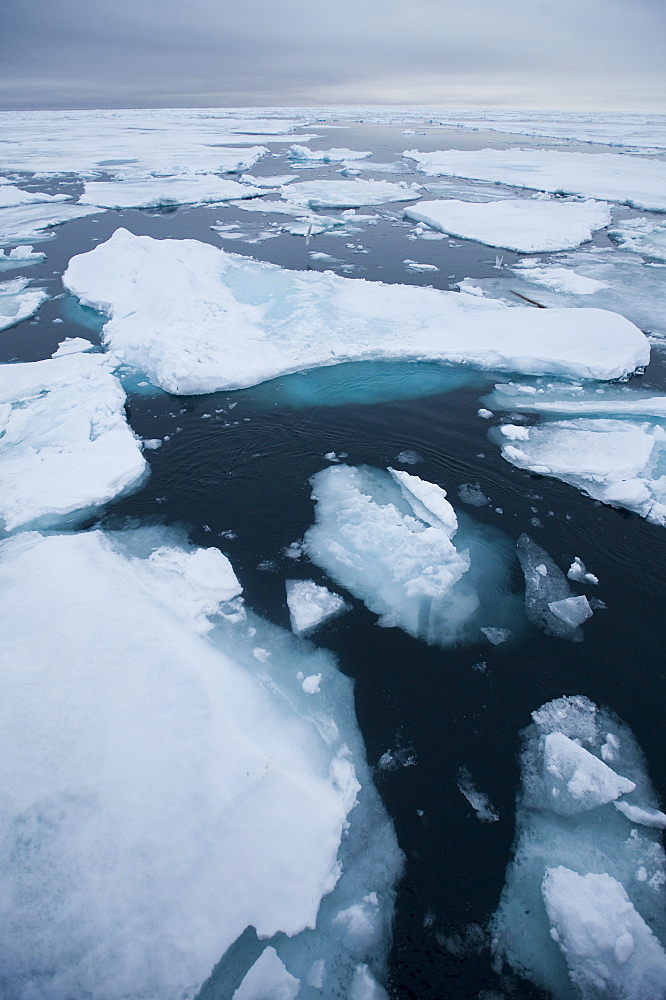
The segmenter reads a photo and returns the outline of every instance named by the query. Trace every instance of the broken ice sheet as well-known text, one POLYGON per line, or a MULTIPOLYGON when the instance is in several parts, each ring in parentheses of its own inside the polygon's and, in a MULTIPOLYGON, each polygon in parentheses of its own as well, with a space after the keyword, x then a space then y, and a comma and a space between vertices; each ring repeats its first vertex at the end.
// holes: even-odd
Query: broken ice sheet
POLYGON ((382 180, 322 180, 299 182, 290 185, 283 190, 282 195, 289 203, 315 209, 345 208, 349 209, 364 206, 378 205, 386 203, 416 200, 419 196, 420 186, 415 184, 409 186, 404 182, 399 184, 382 180))
POLYGON ((609 231, 609 235, 624 250, 629 250, 639 254, 648 259, 666 263, 666 225, 663 221, 642 217, 638 218, 626 219, 609 231))
POLYGON ((147 208, 174 205, 200 205, 253 197, 261 193, 259 188, 216 176, 203 174, 195 176, 153 177, 144 180, 105 182, 87 182, 78 204, 98 206, 111 209, 136 208, 147 208))
POLYGON ((582 641, 582 632, 578 626, 593 614, 585 598, 576 598, 571 589, 564 574, 557 566, 548 554, 527 535, 522 533, 516 544, 517 555, 525 578, 525 606, 527 616, 532 623, 548 634, 574 641, 582 641), (586 608, 580 610, 578 605, 571 607, 570 601, 585 601, 586 608))
POLYGON ((144 371, 156 385, 179 395, 240 388, 306 368, 364 360, 435 360, 469 364, 491 369, 603 379, 618 378, 648 363, 649 349, 645 337, 632 324, 613 313, 596 310, 539 310, 509 309, 497 303, 432 288, 349 279, 328 272, 296 271, 234 255, 194 240, 158 240, 117 229, 112 237, 89 252, 72 258, 63 279, 66 288, 78 296, 82 304, 102 310, 109 318, 102 331, 105 342, 126 364, 144 371))
POLYGON ((358 160, 363 159, 372 155, 370 151, 357 151, 346 148, 331 148, 327 150, 313 150, 307 147, 300 145, 292 145, 287 154, 289 159, 296 162, 305 161, 314 161, 326 163, 349 160, 358 160))
POLYGON ((0 331, 13 326, 32 316, 49 296, 43 289, 26 287, 30 284, 30 279, 22 278, 15 278, 7 281, 0 282, 0 331))
POLYGON ((40 203, 0 209, 0 246, 12 246, 19 243, 36 242, 52 238, 56 235, 52 228, 70 220, 96 214, 103 210, 98 207, 67 203, 54 204, 40 203))
POLYGON ((359 961, 383 974, 395 882, 402 862, 392 827, 372 786, 354 713, 351 682, 337 670, 334 660, 250 613, 241 602, 240 585, 227 559, 217 549, 193 549, 172 530, 146 529, 114 535, 95 531, 64 535, 21 534, 1 543, 3 697, 0 706, 3 836, 0 846, 0 911, 4 928, 2 971, 5 988, 18 1000, 46 994, 57 1000, 75 996, 182 998, 195 995, 216 966, 211 986, 235 978, 236 989, 264 949, 271 948, 291 978, 305 982, 315 957, 322 959, 321 984, 325 996, 349 996, 359 961), (302 688, 295 674, 322 676, 321 692, 314 698, 302 688), (354 906, 367 913, 363 930, 345 917, 354 906), (270 654, 261 663, 251 652, 260 647, 270 654))
POLYGON ((0 249, 0 271, 20 268, 26 266, 40 262, 46 258, 46 254, 42 252, 34 252, 31 245, 21 245, 7 251, 0 249))
POLYGON ((287 580, 285 584, 292 630, 295 634, 300 635, 312 632, 321 625, 349 609, 349 605, 338 595, 331 592, 325 587, 317 584, 311 580, 287 580))

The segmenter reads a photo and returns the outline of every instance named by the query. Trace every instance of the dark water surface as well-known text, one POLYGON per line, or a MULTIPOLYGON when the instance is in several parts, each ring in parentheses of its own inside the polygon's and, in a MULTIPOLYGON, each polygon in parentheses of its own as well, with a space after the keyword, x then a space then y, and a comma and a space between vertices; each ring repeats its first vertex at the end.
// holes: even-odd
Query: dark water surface
MULTIPOLYGON (((666 626, 662 609, 665 556, 664 531, 635 516, 597 504, 563 483, 522 472, 505 463, 487 436, 490 422, 476 416, 480 397, 505 376, 453 371, 435 365, 367 364, 300 374, 242 392, 183 398, 136 388, 136 378, 126 380, 130 425, 143 438, 167 438, 159 450, 145 452, 153 472, 139 492, 109 505, 98 518, 105 527, 153 522, 185 525, 194 544, 218 546, 230 557, 252 610, 288 628, 284 580, 298 576, 328 582, 316 567, 282 554, 314 522, 309 478, 326 465, 325 452, 347 452, 349 464, 396 465, 446 489, 455 507, 515 538, 527 530, 564 570, 579 555, 601 580, 594 592, 607 606, 586 623, 580 645, 550 637, 528 625, 522 639, 495 647, 488 643, 444 650, 430 647, 397 629, 382 629, 361 602, 352 600, 353 610, 316 633, 314 642, 335 652, 342 670, 354 679, 358 718, 373 767, 387 750, 398 751, 404 765, 374 773, 407 859, 399 890, 389 986, 392 998, 489 998, 493 990, 524 1000, 542 995, 523 980, 499 978, 492 969, 489 949, 481 932, 498 903, 514 834, 514 802, 519 778, 517 734, 540 704, 565 694, 583 694, 620 715, 634 731, 661 799, 666 801, 666 765, 663 752, 666 626), (480 823, 455 783, 463 766, 500 812, 499 823, 480 823), (458 486, 476 482, 492 503, 480 508, 465 507, 458 499, 458 486), (418 452, 423 461, 412 467, 398 464, 396 456, 407 448, 418 452)), ((310 240, 286 235, 255 244, 222 240, 208 227, 218 221, 265 228, 271 220, 230 206, 180 209, 174 212, 110 211, 60 227, 56 238, 34 246, 47 252, 47 261, 24 271, 57 296, 68 259, 107 238, 119 226, 156 237, 189 237, 292 268, 326 268, 308 252, 324 251, 357 268, 349 276, 446 288, 462 278, 493 276, 496 250, 466 240, 408 240, 414 224, 402 222, 400 204, 374 208, 381 221, 350 238, 324 234, 310 240), (402 263, 405 257, 438 265, 439 272, 411 273, 402 263), (351 242, 370 252, 364 255, 345 245, 351 242)), ((469 148, 550 145, 542 140, 446 130, 404 136, 398 128, 358 126, 328 131, 308 145, 373 149, 376 161, 395 161, 403 149, 469 148)), ((67 296, 46 301, 35 318, 0 335, 0 361, 47 358, 65 336, 96 336, 100 322, 67 296)), ((662 391, 666 385, 663 361, 657 357, 644 380, 662 391)), ((254 168, 255 174, 287 172, 283 157, 268 157, 254 168)), ((338 178, 335 165, 300 171, 301 179, 338 178)), ((417 173, 363 175, 419 181, 417 173)), ((517 562, 513 570, 516 592, 523 587, 517 562)), ((508 265, 520 256, 501 250, 508 265)))

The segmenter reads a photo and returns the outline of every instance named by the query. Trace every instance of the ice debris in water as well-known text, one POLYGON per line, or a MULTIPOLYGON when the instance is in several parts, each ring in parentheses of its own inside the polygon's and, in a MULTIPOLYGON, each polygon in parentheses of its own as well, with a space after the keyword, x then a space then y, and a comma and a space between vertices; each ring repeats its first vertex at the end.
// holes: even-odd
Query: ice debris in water
POLYGON ((472 506, 479 507, 487 505, 490 501, 482 491, 478 483, 472 484, 462 484, 458 489, 458 495, 463 502, 472 506))
POLYGON ((0 366, 0 524, 7 532, 28 526, 50 527, 82 518, 92 507, 102 504, 139 485, 147 471, 139 441, 127 424, 125 413, 125 392, 113 372, 117 362, 108 355, 76 352, 41 361, 0 366))
POLYGON ((390 202, 400 202, 418 199, 421 186, 416 184, 397 183, 381 180, 357 180, 326 180, 297 182, 283 189, 282 197, 292 204, 317 209, 345 208, 349 209, 369 205, 378 205, 390 202))
POLYGON ((618 243, 623 250, 629 250, 639 254, 648 259, 666 262, 666 227, 665 223, 642 217, 624 220, 609 232, 609 236, 618 243))
POLYGON ((46 254, 42 252, 34 252, 31 245, 20 245, 6 252, 0 249, 0 270, 6 270, 15 269, 42 261, 46 258, 46 254))
POLYGON ((143 370, 155 384, 173 393, 188 394, 246 387, 290 372, 347 361, 430 359, 526 373, 605 379, 619 378, 648 363, 649 349, 645 336, 621 316, 599 310, 544 310, 510 309, 494 302, 432 288, 350 279, 328 272, 290 271, 272 264, 251 260, 193 240, 157 240, 118 229, 106 243, 71 259, 63 282, 84 304, 104 312, 109 319, 103 329, 104 342, 126 363, 143 370))
POLYGON ((407 449, 400 452, 394 459, 402 464, 413 465, 417 464, 423 461, 422 456, 417 452, 411 449, 407 449))
POLYGON ((91 350, 95 345, 88 340, 78 337, 71 338, 67 337, 59 345, 55 352, 52 353, 52 358, 61 357, 68 354, 72 354, 84 352, 91 350))
POLYGON ((574 557, 573 561, 567 572, 567 577, 574 581, 594 585, 598 585, 599 581, 597 577, 592 573, 587 571, 586 567, 582 560, 578 557, 574 557))
POLYGON ((353 709, 352 686, 330 657, 257 617, 245 607, 232 565, 217 548, 195 549, 166 528, 110 534, 97 531, 63 535, 19 534, 0 543, 3 695, 0 705, 0 779, 3 788, 0 874, 3 938, 0 971, 5 991, 17 1000, 36 997, 177 998, 201 995, 267 997, 266 983, 304 987, 317 961, 322 995, 352 1000, 360 964, 377 980, 384 976, 395 881, 402 861, 393 830, 371 782, 353 709), (298 677, 322 679, 315 699, 298 677), (259 647, 269 655, 259 662, 252 654, 259 647))
POLYGON ((259 188, 213 175, 201 175, 188 177, 154 177, 142 180, 101 182, 87 182, 78 203, 118 209, 127 208, 144 208, 180 205, 200 205, 253 197, 262 193, 259 188))
POLYGON ((583 202, 554 199, 514 198, 483 203, 475 203, 453 199, 422 201, 404 210, 406 217, 463 239, 473 240, 492 246, 528 253, 572 249, 591 239, 593 231, 606 227, 612 219, 608 206, 592 200, 583 202))
POLYGON ((662 1000, 666 995, 666 973, 664 887, 666 880, 666 859, 654 818, 659 813, 640 749, 628 727, 583 696, 568 696, 551 701, 532 714, 533 722, 524 732, 521 762, 522 789, 518 797, 513 861, 508 866, 504 890, 491 924, 496 961, 505 962, 558 1000, 603 1000, 609 996, 630 1000, 662 1000), (613 768, 601 758, 613 747, 613 768))
POLYGON ((511 636, 511 631, 507 629, 488 626, 482 626, 480 630, 492 645, 500 645, 508 640, 511 636))
POLYGON ((300 145, 292 145, 287 154, 290 160, 298 162, 305 161, 326 163, 339 161, 363 159, 372 155, 370 151, 357 151, 346 148, 331 148, 327 150, 313 150, 307 147, 300 145))
POLYGON ((68 201, 70 196, 66 194, 59 194, 51 195, 40 192, 28 192, 10 184, 2 184, 0 187, 0 209, 22 205, 40 203, 50 203, 68 201))
POLYGON ((578 626, 593 614, 585 597, 579 599, 573 595, 565 576, 546 552, 527 535, 522 533, 516 544, 517 555, 525 578, 525 605, 527 618, 548 634, 577 641, 582 641, 582 634, 578 626))
POLYGON ((493 806, 488 796, 484 793, 478 790, 471 777, 469 770, 465 767, 461 767, 459 771, 457 786, 461 792, 473 809, 478 819, 482 822, 495 822, 499 820, 499 815, 493 806))
POLYGON ((96 214, 102 211, 98 207, 67 203, 63 204, 39 203, 0 209, 0 247, 30 241, 35 242, 52 238, 56 234, 50 231, 54 227, 70 220, 96 214))
POLYGON ((512 622, 516 612, 506 584, 508 555, 504 537, 484 527, 468 524, 458 535, 458 519, 442 488, 402 471, 335 465, 318 472, 311 480, 316 502, 316 522, 305 534, 304 545, 309 558, 380 616, 379 625, 401 628, 413 636, 441 646, 477 636, 489 589, 495 591, 493 613, 512 622))
POLYGON ((0 331, 13 326, 32 316, 49 296, 43 289, 27 288, 31 279, 21 278, 15 278, 7 281, 0 282, 0 331))
POLYGON ((331 619, 349 609, 349 605, 338 595, 331 592, 325 587, 317 584, 311 580, 287 580, 285 584, 292 631, 297 635, 309 633, 331 619))

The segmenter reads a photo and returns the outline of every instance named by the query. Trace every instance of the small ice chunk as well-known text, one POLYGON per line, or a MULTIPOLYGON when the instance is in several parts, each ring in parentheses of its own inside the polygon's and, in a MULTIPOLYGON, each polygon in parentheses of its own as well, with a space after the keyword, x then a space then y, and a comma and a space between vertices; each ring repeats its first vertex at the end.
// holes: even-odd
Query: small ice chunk
POLYGON ((68 337, 58 345, 57 350, 50 356, 53 358, 60 357, 67 354, 85 352, 94 347, 93 343, 86 339, 78 337, 72 338, 68 337))
POLYGON ((318 585, 312 580, 287 580, 285 584, 292 631, 299 635, 309 633, 331 619, 350 609, 349 605, 337 594, 331 592, 324 586, 318 585))
POLYGON ((543 757, 543 777, 547 803, 554 812, 564 816, 571 816, 611 802, 623 794, 633 791, 636 787, 634 782, 618 774, 596 756, 560 732, 555 732, 544 736, 543 757))
POLYGON ((290 160, 298 162, 320 162, 324 163, 337 162, 348 160, 356 160, 363 159, 372 155, 370 151, 357 151, 346 148, 331 148, 327 150, 313 150, 305 146, 299 145, 292 145, 289 150, 287 155, 290 160))
POLYGON ((402 464, 414 465, 423 461, 422 456, 417 452, 410 449, 401 451, 394 459, 402 464))
POLYGON ((477 410, 477 415, 484 419, 489 419, 493 417, 493 411, 492 411, 483 407, 477 410))
MULTIPOLYGON (((549 634, 577 641, 582 640, 582 635, 576 627, 560 615, 556 614, 551 605, 559 605, 573 596, 564 574, 545 551, 526 535, 522 534, 519 538, 516 547, 518 558, 525 577, 525 605, 527 617, 537 626, 549 634)), ((570 606, 564 605, 565 613, 570 606)))
POLYGON ((509 629, 494 627, 487 627, 481 627, 480 631, 485 635, 491 644, 495 645, 499 645, 505 642, 510 638, 512 633, 509 629))
POLYGON ((262 647, 256 647, 252 649, 252 654, 259 662, 264 663, 268 660, 271 655, 270 651, 262 647))
POLYGON ((666 814, 659 810, 647 807, 642 807, 628 802, 624 800, 616 800, 614 803, 615 808, 620 812, 624 814, 631 823, 636 823, 650 828, 661 829, 666 829, 666 814))
POLYGON ((499 814, 492 805, 488 796, 484 793, 478 790, 471 777, 469 770, 465 767, 460 767, 457 784, 459 789, 465 798, 474 810, 478 819, 482 822, 495 822, 499 820, 499 814))
POLYGON ((320 685, 322 674, 316 674, 314 675, 310 675, 302 680, 302 688, 305 693, 310 694, 320 693, 320 685))
POLYGON ((566 598, 562 600, 549 602, 548 606, 554 614, 572 628, 576 628, 592 616, 593 612, 585 595, 566 598))
POLYGON ((579 557, 575 557, 567 573, 567 577, 572 580, 577 582, 586 583, 593 585, 598 585, 598 578, 590 572, 588 572, 585 565, 579 557))
POLYGON ((487 505, 490 502, 488 497, 482 491, 478 483, 472 484, 463 484, 458 488, 458 493, 462 501, 472 506, 479 507, 487 505))
POLYGON ((301 984, 299 980, 290 974, 272 946, 267 946, 245 976, 237 990, 233 994, 232 1000, 294 1000, 299 992, 301 984))
POLYGON ((144 449, 155 450, 161 447, 163 442, 158 438, 153 439, 143 439, 142 444, 144 449))
POLYGON ((30 279, 16 278, 0 283, 0 331, 15 325, 32 316, 49 296, 43 289, 33 288, 27 288, 30 279))

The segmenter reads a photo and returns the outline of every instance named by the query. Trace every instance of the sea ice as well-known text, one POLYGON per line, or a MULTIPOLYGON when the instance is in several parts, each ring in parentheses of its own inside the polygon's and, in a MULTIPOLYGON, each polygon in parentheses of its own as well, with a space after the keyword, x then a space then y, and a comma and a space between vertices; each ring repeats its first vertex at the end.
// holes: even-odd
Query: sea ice
POLYGON ((13 326, 32 316, 49 296, 43 289, 33 288, 27 289, 31 279, 21 278, 0 282, 0 331, 13 326))
POLYGON ((474 811, 478 819, 482 822, 495 822, 499 820, 499 815, 487 795, 479 790, 474 783, 467 768, 463 767, 459 769, 458 784, 459 789, 474 811))
POLYGON ((349 609, 349 605, 338 595, 330 592, 326 587, 317 584, 311 580, 286 580, 287 603, 290 614, 292 631, 299 635, 311 632, 327 621, 349 609))
POLYGON ((260 188, 212 175, 157 177, 143 180, 107 182, 87 182, 78 203, 113 209, 133 208, 145 208, 176 205, 199 205, 254 197, 262 193, 260 188))
POLYGON ((662 262, 666 262, 666 224, 651 219, 643 218, 626 219, 608 233, 618 243, 623 250, 629 250, 639 254, 648 259, 662 262))
POLYGON ((100 213, 100 208, 69 203, 54 205, 43 203, 0 209, 0 246, 9 246, 30 241, 35 242, 52 238, 56 234, 51 229, 70 220, 100 213))
POLYGON ((283 198, 293 204, 316 209, 344 208, 349 209, 363 206, 414 200, 418 198, 421 187, 416 184, 396 183, 380 180, 322 180, 299 182, 290 185, 282 191, 283 198))
POLYGON ((575 557, 567 573, 567 577, 574 581, 594 585, 598 585, 598 578, 590 572, 588 572, 585 565, 579 557, 575 557))
POLYGON ((580 614, 568 615, 567 610, 570 606, 565 603, 574 597, 564 574, 545 551, 525 534, 521 534, 516 545, 517 554, 525 579, 525 606, 527 616, 533 624, 540 628, 548 634, 577 641, 582 641, 582 634, 578 627, 590 614, 581 619, 580 614))
POLYGON ((572 628, 576 628, 592 616, 593 612, 587 599, 585 596, 574 596, 560 600, 549 602, 549 608, 554 614, 572 628))
POLYGON ((666 211, 666 163, 659 160, 635 158, 613 153, 596 154, 553 150, 523 149, 498 150, 488 148, 479 150, 448 150, 422 153, 415 149, 405 151, 402 155, 416 161, 420 170, 429 175, 449 175, 556 193, 572 194, 625 204, 643 210, 666 211))
POLYGON ((590 240, 594 231, 609 225, 611 218, 610 210, 606 205, 590 200, 582 202, 553 199, 516 198, 485 203, 475 203, 451 199, 420 202, 404 211, 405 216, 457 237, 480 242, 492 246, 524 252, 554 251, 578 247, 582 243, 590 240))
POLYGON ((246 387, 294 371, 348 361, 400 359, 463 362, 484 368, 600 379, 618 378, 649 362, 648 340, 631 323, 613 313, 596 310, 540 310, 510 309, 497 303, 432 288, 386 284, 342 277, 329 272, 289 271, 278 266, 241 257, 193 240, 157 240, 118 229, 108 241, 72 259, 62 281, 85 304, 109 316, 103 331, 104 343, 126 363, 145 372, 154 383, 172 393, 191 394, 246 387))
POLYGON ((288 152, 289 159, 298 162, 302 161, 309 162, 313 161, 326 163, 349 160, 358 160, 363 159, 372 155, 370 151, 357 151, 346 148, 333 148, 326 150, 311 150, 310 148, 300 145, 292 145, 288 152))
POLYGON ((5 270, 15 269, 42 261, 46 258, 46 254, 42 252, 33 252, 32 246, 28 245, 18 246, 7 252, 0 248, 0 271, 5 270))
POLYGON ((476 638, 488 595, 483 588, 490 587, 494 592, 494 615, 508 617, 515 614, 503 578, 507 570, 502 543, 472 527, 462 532, 467 548, 457 539, 458 519, 442 488, 402 471, 333 465, 316 474, 312 480, 316 506, 316 523, 305 533, 304 546, 309 558, 380 616, 379 625, 399 628, 432 644, 446 645, 464 639, 476 638))
POLYGON ((138 440, 128 426, 125 417, 125 393, 113 372, 116 362, 109 355, 76 353, 38 362, 1 365, 0 371, 0 523, 7 533, 28 526, 51 527, 84 515, 89 508, 102 504, 137 485, 145 475, 147 467, 138 440))
POLYGON ((70 196, 66 194, 61 194, 51 195, 39 192, 28 192, 10 184, 0 185, 0 209, 22 205, 38 203, 48 203, 68 201, 70 196))
POLYGON ((52 358, 60 357, 64 355, 83 352, 90 350, 95 346, 92 342, 83 338, 75 337, 77 338, 65 338, 58 346, 57 350, 51 354, 52 358))
POLYGON ((2 817, 0 914, 4 931, 0 970, 5 990, 17 1000, 95 996, 109 1000, 182 997, 200 995, 266 999, 278 983, 293 995, 318 960, 322 995, 351 1000, 358 962, 367 963, 377 977, 383 976, 395 882, 401 863, 394 833, 372 785, 354 717, 352 687, 331 658, 251 614, 239 596, 241 588, 228 560, 217 549, 193 549, 165 528, 111 534, 96 531, 62 535, 20 534, 1 543, 3 697, 0 706, 2 817), (348 926, 338 934, 336 918, 371 896, 376 915, 374 940, 348 926), (326 680, 316 698, 304 692, 296 675, 316 673, 326 680), (258 644, 271 654, 260 663, 251 653, 258 644))
POLYGON ((630 1000, 662 1000, 666 994, 666 955, 661 944, 666 936, 664 889, 666 860, 657 829, 632 829, 636 814, 657 812, 643 757, 630 730, 615 717, 580 695, 556 699, 532 714, 533 722, 524 732, 521 760, 522 789, 518 797, 514 857, 508 867, 505 886, 491 925, 495 955, 559 1000, 600 1000, 609 996, 630 1000), (603 749, 612 740, 615 749, 612 769, 602 759, 603 749))

